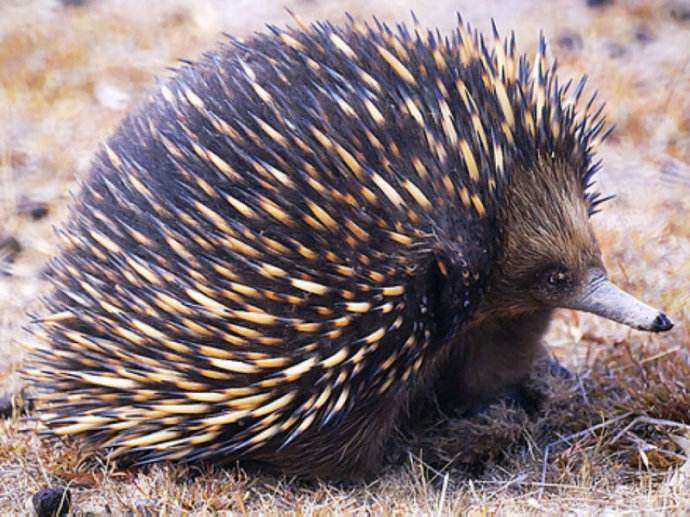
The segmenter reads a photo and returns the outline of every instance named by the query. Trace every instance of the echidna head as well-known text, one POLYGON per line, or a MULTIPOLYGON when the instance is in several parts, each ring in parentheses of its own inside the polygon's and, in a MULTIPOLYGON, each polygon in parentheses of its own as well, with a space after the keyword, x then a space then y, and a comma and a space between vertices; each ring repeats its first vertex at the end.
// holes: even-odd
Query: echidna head
POLYGON ((498 207, 498 225, 499 251, 489 293, 490 302, 500 307, 499 311, 517 312, 539 310, 562 307, 590 312, 638 329, 657 332, 669 330, 674 325, 665 314, 636 299, 610 282, 601 259, 601 253, 590 223, 591 204, 584 190, 576 167, 552 157, 539 159, 522 170, 515 172, 498 207))

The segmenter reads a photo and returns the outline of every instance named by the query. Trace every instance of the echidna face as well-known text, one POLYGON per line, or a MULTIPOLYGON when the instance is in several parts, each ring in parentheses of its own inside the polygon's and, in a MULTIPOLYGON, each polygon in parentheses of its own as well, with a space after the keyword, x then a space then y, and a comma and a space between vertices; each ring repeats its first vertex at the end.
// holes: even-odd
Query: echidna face
POLYGON ((591 227, 587 202, 581 188, 575 180, 578 176, 569 164, 543 159, 532 169, 519 172, 507 189, 499 214, 501 244, 493 297, 511 313, 561 307, 591 312, 641 330, 660 331, 669 330, 673 325, 666 315, 634 298, 608 281, 598 244, 591 227), (530 181, 524 181, 523 175, 529 175, 530 181))

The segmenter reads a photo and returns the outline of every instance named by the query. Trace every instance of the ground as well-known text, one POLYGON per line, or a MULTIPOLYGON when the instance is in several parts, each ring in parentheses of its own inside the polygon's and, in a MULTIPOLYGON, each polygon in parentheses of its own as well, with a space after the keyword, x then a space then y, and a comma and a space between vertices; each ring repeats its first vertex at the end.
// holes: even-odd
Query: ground
POLYGON ((215 510, 318 513, 370 511, 377 513, 496 513, 573 512, 686 513, 690 508, 690 221, 690 1, 494 0, 489 2, 321 0, 273 2, 198 0, 141 3, 134 0, 6 0, 0 3, 0 359, 0 395, 17 402, 14 414, 0 420, 0 513, 25 513, 30 496, 44 486, 69 486, 75 510, 118 513, 128 510, 202 513, 215 510), (26 314, 39 309, 46 286, 40 272, 57 245, 53 227, 62 220, 78 179, 86 174, 92 153, 127 111, 156 87, 155 77, 165 77, 178 58, 192 59, 222 39, 222 31, 245 37, 267 23, 288 24, 287 6, 306 20, 343 21, 345 10, 364 20, 373 14, 386 21, 408 21, 411 6, 423 24, 451 31, 457 10, 480 29, 487 30, 492 15, 501 30, 515 29, 519 48, 531 53, 542 28, 565 76, 590 75, 589 90, 607 101, 606 114, 618 127, 601 151, 605 166, 598 185, 606 193, 618 194, 594 220, 611 277, 620 285, 671 315, 677 326, 665 336, 645 334, 570 311, 560 313, 547 338, 550 350, 577 375, 569 379, 535 374, 535 388, 552 394, 537 415, 501 404, 472 419, 447 418, 429 422, 417 433, 399 437, 378 480, 355 487, 307 484, 230 469, 191 469, 170 465, 138 470, 120 470, 83 452, 76 443, 50 444, 42 441, 19 409, 26 388, 16 375, 24 358, 26 314))

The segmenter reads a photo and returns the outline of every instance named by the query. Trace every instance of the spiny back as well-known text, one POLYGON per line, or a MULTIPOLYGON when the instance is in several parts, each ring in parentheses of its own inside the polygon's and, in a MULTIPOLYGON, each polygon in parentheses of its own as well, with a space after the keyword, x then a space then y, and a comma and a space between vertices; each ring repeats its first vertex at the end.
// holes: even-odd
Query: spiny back
MULTIPOLYGON (((533 72, 525 57, 517 58, 513 39, 488 43, 460 23, 450 39, 401 26, 396 34, 377 22, 373 28, 355 22, 342 30, 327 24, 257 36, 245 43, 236 41, 185 67, 123 125, 99 154, 64 234, 65 250, 52 266, 57 284, 42 329, 52 346, 40 350, 34 374, 49 391, 42 395, 54 411, 44 419, 57 434, 88 433, 89 438, 143 461, 260 455, 359 429, 377 407, 400 394, 478 307, 494 253, 494 216, 504 188, 510 181, 530 181, 510 176, 546 155, 571 163, 592 208, 597 198, 586 192, 592 171, 591 147, 604 126, 598 112, 575 114, 582 82, 569 98, 544 60, 542 41, 533 72)), ((306 450, 316 462, 329 460, 323 450, 306 450)))

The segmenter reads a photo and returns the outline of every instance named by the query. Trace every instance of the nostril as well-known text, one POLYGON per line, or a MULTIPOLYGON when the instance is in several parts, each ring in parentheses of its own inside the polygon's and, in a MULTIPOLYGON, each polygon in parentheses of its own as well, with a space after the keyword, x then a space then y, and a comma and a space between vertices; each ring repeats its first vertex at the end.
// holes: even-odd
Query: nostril
POLYGON ((652 330, 656 332, 662 332, 670 330, 673 326, 673 322, 671 320, 667 315, 663 313, 659 313, 654 321, 652 330))

